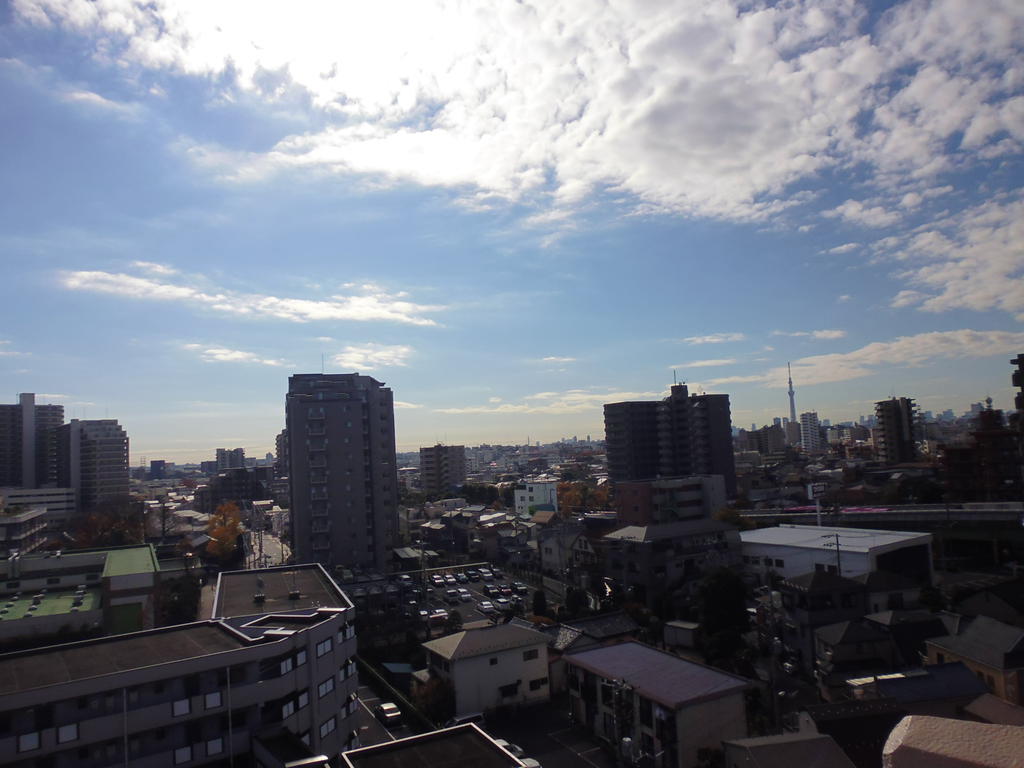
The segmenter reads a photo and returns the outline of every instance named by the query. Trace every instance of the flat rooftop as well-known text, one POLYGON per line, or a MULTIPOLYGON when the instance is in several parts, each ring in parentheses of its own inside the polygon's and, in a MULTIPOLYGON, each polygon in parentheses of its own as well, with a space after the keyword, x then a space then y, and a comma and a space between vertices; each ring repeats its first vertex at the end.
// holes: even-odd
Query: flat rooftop
POLYGON ((203 622, 63 645, 59 645, 0 655, 0 695, 14 694, 48 686, 61 684, 233 650, 246 646, 244 641, 218 622, 203 622))
POLYGON ((872 550, 904 545, 912 543, 925 543, 931 539, 931 533, 894 531, 828 526, 820 526, 784 524, 774 527, 740 532, 740 537, 743 544, 762 544, 834 551, 835 535, 839 534, 839 543, 842 551, 867 553, 872 550))
POLYGON ((290 611, 322 608, 348 608, 352 606, 348 598, 318 564, 306 564, 265 569, 226 572, 220 574, 214 603, 213 616, 217 618, 248 616, 267 613, 285 613, 290 611), (290 596, 294 589, 298 591, 298 598, 293 600, 290 596), (264 595, 262 603, 253 598, 257 594, 264 595))
POLYGON ((159 564, 153 546, 148 544, 139 546, 113 549, 108 551, 103 572, 104 577, 121 576, 142 573, 151 573, 159 571, 159 564))
POLYGON ((467 724, 343 753, 342 757, 349 768, 521 768, 521 763, 473 724, 467 724))
POLYGON ((101 606, 101 589, 97 587, 89 587, 83 593, 81 606, 74 606, 75 590, 67 590, 56 592, 46 592, 37 604, 34 601, 34 594, 30 592, 21 593, 16 600, 13 594, 0 598, 0 620, 5 622, 30 617, 51 616, 98 610, 101 606), (30 610, 35 603, 35 610, 30 610))
POLYGON ((629 641, 613 645, 584 650, 564 657, 568 664, 581 667, 608 680, 621 680, 641 695, 673 710, 747 689, 752 684, 744 678, 689 661, 638 642, 629 641))

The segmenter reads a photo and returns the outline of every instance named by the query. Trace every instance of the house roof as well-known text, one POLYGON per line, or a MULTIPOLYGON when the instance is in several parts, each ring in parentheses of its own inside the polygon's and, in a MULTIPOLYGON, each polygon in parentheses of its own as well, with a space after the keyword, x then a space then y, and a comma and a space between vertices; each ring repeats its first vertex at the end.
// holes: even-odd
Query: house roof
POLYGON ((987 686, 961 662, 925 666, 922 670, 915 670, 900 677, 890 677, 878 678, 877 689, 880 696, 890 698, 904 704, 953 698, 976 696, 988 691, 987 686))
POLYGON ((532 516, 531 521, 532 522, 540 524, 547 524, 552 521, 556 514, 555 509, 540 509, 532 516))
POLYGON ((547 645, 548 637, 543 633, 510 623, 506 623, 467 629, 424 643, 423 647, 451 661, 540 644, 547 645))
POLYGON ((897 765, 901 768, 933 768, 937 766, 948 766, 996 768, 1014 768, 1020 765, 1020 758, 1024 751, 1024 729, 1011 726, 972 722, 936 717, 913 715, 902 719, 890 734, 883 751, 883 760, 886 765, 897 765))
POLYGON ((888 639, 889 635, 882 630, 866 622, 858 621, 844 621, 820 627, 815 631, 815 635, 829 645, 835 645, 851 643, 871 642, 888 639))
POLYGON ((964 707, 964 712, 977 719, 988 723, 1018 726, 1024 726, 1024 708, 1010 703, 990 693, 986 692, 964 707))
POLYGON ((875 549, 903 545, 910 543, 925 543, 931 539, 931 534, 919 532, 892 531, 831 526, 818 526, 784 524, 774 527, 739 532, 743 544, 763 544, 805 548, 815 550, 829 550, 828 543, 835 545, 835 534, 839 534, 839 544, 842 551, 865 553, 875 549))
POLYGON ((626 541, 647 542, 708 533, 714 533, 735 530, 734 526, 721 521, 710 519, 681 521, 644 526, 626 526, 605 535, 604 539, 626 541))
POLYGON ((432 731, 422 734, 346 752, 341 756, 347 768, 468 768, 517 768, 522 764, 472 723, 452 728, 432 731))
POLYGON ((570 627, 598 640, 602 640, 634 633, 640 628, 637 622, 624 612, 618 611, 612 613, 604 614, 570 621, 565 623, 570 627))
POLYGON ((928 643, 957 655, 1000 669, 1006 668, 1009 654, 1024 654, 1024 629, 1006 624, 985 616, 978 616, 965 627, 961 627, 960 634, 929 639, 928 643))
POLYGON ((933 622, 941 622, 941 616, 926 610, 895 609, 866 615, 866 619, 876 624, 889 627, 916 624, 925 624, 933 622))
POLYGON ((676 709, 741 691, 751 686, 748 680, 716 669, 689 661, 636 641, 628 641, 617 644, 588 649, 564 657, 568 664, 585 669, 606 679, 623 681, 640 694, 669 708, 676 709))
POLYGON ((792 768, 797 765, 803 768, 854 768, 854 765, 831 736, 814 732, 801 732, 787 734, 723 741, 728 751, 740 750, 744 753, 740 765, 751 768, 792 768))

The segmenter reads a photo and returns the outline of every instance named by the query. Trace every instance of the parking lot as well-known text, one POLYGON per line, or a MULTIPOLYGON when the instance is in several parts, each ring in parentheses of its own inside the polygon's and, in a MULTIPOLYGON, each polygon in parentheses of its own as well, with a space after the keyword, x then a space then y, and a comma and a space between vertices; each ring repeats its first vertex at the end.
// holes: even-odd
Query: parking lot
MULTIPOLYGON (((416 610, 439 614, 442 610, 446 612, 457 610, 465 623, 501 616, 507 608, 512 607, 513 601, 518 601, 524 612, 529 612, 535 588, 531 585, 516 581, 502 574, 487 580, 482 576, 475 581, 459 569, 452 569, 447 578, 439 573, 426 575, 426 586, 423 599, 416 610), (456 596, 461 592, 463 597, 456 596), (449 595, 454 590, 455 594, 449 595)), ((433 622, 435 633, 443 626, 443 619, 433 622)))

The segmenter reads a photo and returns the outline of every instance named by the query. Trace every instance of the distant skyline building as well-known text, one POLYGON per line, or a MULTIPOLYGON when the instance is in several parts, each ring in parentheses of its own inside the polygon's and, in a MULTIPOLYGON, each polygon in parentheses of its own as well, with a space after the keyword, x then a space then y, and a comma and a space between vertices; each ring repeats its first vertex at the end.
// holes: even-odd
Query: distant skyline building
POLYGON ((77 496, 77 514, 88 514, 104 504, 127 500, 129 496, 129 439, 127 434, 115 419, 89 420, 73 419, 58 430, 59 457, 58 462, 58 478, 61 485, 75 489, 77 496))
POLYGON ((358 374, 298 374, 290 377, 286 405, 287 452, 289 459, 290 500, 294 551, 298 562, 317 562, 330 567, 342 566, 385 571, 397 531, 397 473, 395 445, 393 392, 380 381, 358 374))
POLYGON ((791 364, 787 362, 788 380, 788 386, 789 408, 790 414, 789 418, 791 423, 795 423, 797 420, 795 404, 795 392, 793 386, 791 371, 791 364))
POLYGON ((246 460, 244 448, 239 447, 234 449, 216 448, 216 468, 217 472, 229 469, 244 468, 246 465, 246 460))
POLYGON ((919 419, 915 402, 912 398, 900 397, 891 399, 875 402, 875 412, 879 439, 876 447, 880 461, 888 464, 892 464, 916 461, 918 457, 917 441, 919 437, 919 419))
POLYGON ((803 451, 808 454, 814 454, 824 452, 825 445, 821 433, 821 428, 817 412, 806 412, 801 414, 799 423, 800 429, 800 444, 803 451))
POLYGON ((465 482, 466 474, 466 457, 465 446, 461 445, 447 446, 439 443, 433 446, 420 448, 420 485, 424 493, 432 495, 443 495, 451 493, 465 482))
POLYGON ((57 429, 64 423, 64 409, 62 405, 36 405, 34 393, 21 393, 17 404, 0 404, 0 487, 37 488, 57 483, 57 429))
POLYGON ((736 488, 729 396, 724 394, 690 395, 685 384, 675 384, 671 388, 669 396, 660 401, 632 401, 605 404, 606 446, 610 479, 614 481, 628 481, 716 474, 723 476, 727 495, 735 496, 736 488))

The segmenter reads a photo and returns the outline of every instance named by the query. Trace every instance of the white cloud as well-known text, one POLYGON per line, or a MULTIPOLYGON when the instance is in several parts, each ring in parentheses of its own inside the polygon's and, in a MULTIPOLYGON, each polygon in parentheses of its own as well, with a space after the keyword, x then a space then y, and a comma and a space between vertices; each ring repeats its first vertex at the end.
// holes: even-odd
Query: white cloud
POLYGON ((416 409, 420 409, 424 407, 420 404, 417 404, 403 401, 399 401, 395 400, 394 403, 394 408, 403 410, 407 409, 409 410, 416 409))
POLYGON ((816 340, 833 340, 843 338, 848 334, 845 330, 829 329, 820 329, 822 330, 802 331, 788 332, 777 330, 773 331, 772 335, 776 336, 799 337, 807 337, 816 340))
POLYGON ((548 357, 541 358, 540 362, 551 363, 568 363, 575 362, 577 358, 573 357, 548 356, 548 357))
POLYGON ((489 405, 467 406, 434 409, 437 413, 454 414, 536 414, 559 415, 599 411, 607 403, 629 400, 643 400, 663 397, 665 393, 649 392, 629 392, 612 390, 572 389, 562 392, 541 392, 522 398, 526 402, 514 403, 495 403, 492 397, 489 405))
POLYGON ((732 365, 737 363, 736 358, 729 358, 727 359, 711 359, 692 361, 678 364, 670 367, 670 369, 680 368, 682 369, 689 368, 716 367, 732 365))
POLYGON ((737 332, 722 333, 715 333, 702 336, 685 337, 682 342, 693 345, 713 344, 742 341, 746 338, 745 334, 737 332))
POLYGON ((283 367, 290 364, 280 359, 263 358, 256 353, 217 346, 211 346, 194 343, 182 344, 182 348, 188 351, 197 353, 202 361, 213 363, 218 362, 251 363, 274 367, 283 367))
POLYGON ((901 217, 899 213, 887 210, 881 206, 868 206, 857 200, 850 199, 833 209, 821 212, 825 218, 841 218, 845 221, 875 228, 888 227, 900 221, 901 217))
POLYGON ((332 358, 332 364, 345 369, 364 370, 373 370, 386 367, 397 367, 407 365, 407 360, 413 352, 412 347, 404 345, 387 345, 372 343, 367 343, 360 345, 351 345, 346 347, 332 358))
MULTIPOLYGON (((980 358, 1016 352, 1024 346, 1024 332, 996 331, 962 330, 923 333, 911 336, 899 337, 891 341, 875 342, 849 352, 804 357, 792 363, 792 376, 796 387, 851 380, 871 375, 886 367, 917 367, 942 359, 980 358)), ((708 383, 714 386, 731 383, 760 383, 773 388, 785 388, 787 384, 787 367, 779 366, 763 373, 749 376, 714 379, 708 383)))
POLYGON ((853 242, 843 244, 823 251, 823 253, 837 255, 848 253, 856 250, 861 247, 859 243, 853 242))
MULTIPOLYGON (((591 2, 507 3, 489 12, 457 2, 248 4, 244 14, 227 2, 77 2, 70 0, 17 0, 13 6, 18 22, 41 27, 56 26, 88 38, 96 62, 135 75, 148 91, 151 71, 195 77, 216 85, 221 102, 265 103, 269 112, 307 96, 316 119, 302 121, 311 130, 284 136, 264 153, 185 140, 191 156, 242 182, 285 168, 357 174, 460 189, 471 202, 541 196, 553 209, 533 219, 552 222, 597 189, 631 194, 651 210, 748 219, 771 216, 798 200, 789 185, 819 179, 824 170, 858 164, 872 184, 891 189, 907 177, 924 180, 1011 148, 1021 141, 1017 72, 1024 15, 1018 0, 993 0, 983 12, 963 1, 903 2, 872 20, 862 3, 806 0, 775 4, 712 0, 702 3, 591 2)), ((899 217, 879 206, 848 207, 836 214, 874 227, 899 217)))
POLYGON ((331 296, 327 299, 304 299, 258 294, 247 294, 220 288, 206 289, 182 283, 173 283, 153 278, 100 271, 72 271, 60 273, 59 281, 67 289, 114 295, 140 300, 178 302, 232 315, 269 318, 298 322, 337 320, 366 321, 383 321, 425 326, 437 325, 423 314, 443 310, 441 306, 417 304, 405 299, 403 293, 389 294, 379 290, 357 294, 331 296))
POLYGON ((178 270, 167 265, 146 261, 132 261, 131 266, 137 269, 149 272, 153 274, 166 276, 176 274, 178 270))
POLYGON ((22 356, 26 353, 23 353, 11 348, 11 341, 7 340, 0 340, 0 357, 17 357, 22 356))
POLYGON ((504 399, 500 397, 491 397, 487 399, 489 403, 501 403, 504 399))
POLYGON ((844 303, 850 301, 852 298, 852 296, 848 294, 843 294, 837 297, 837 302, 844 303))

